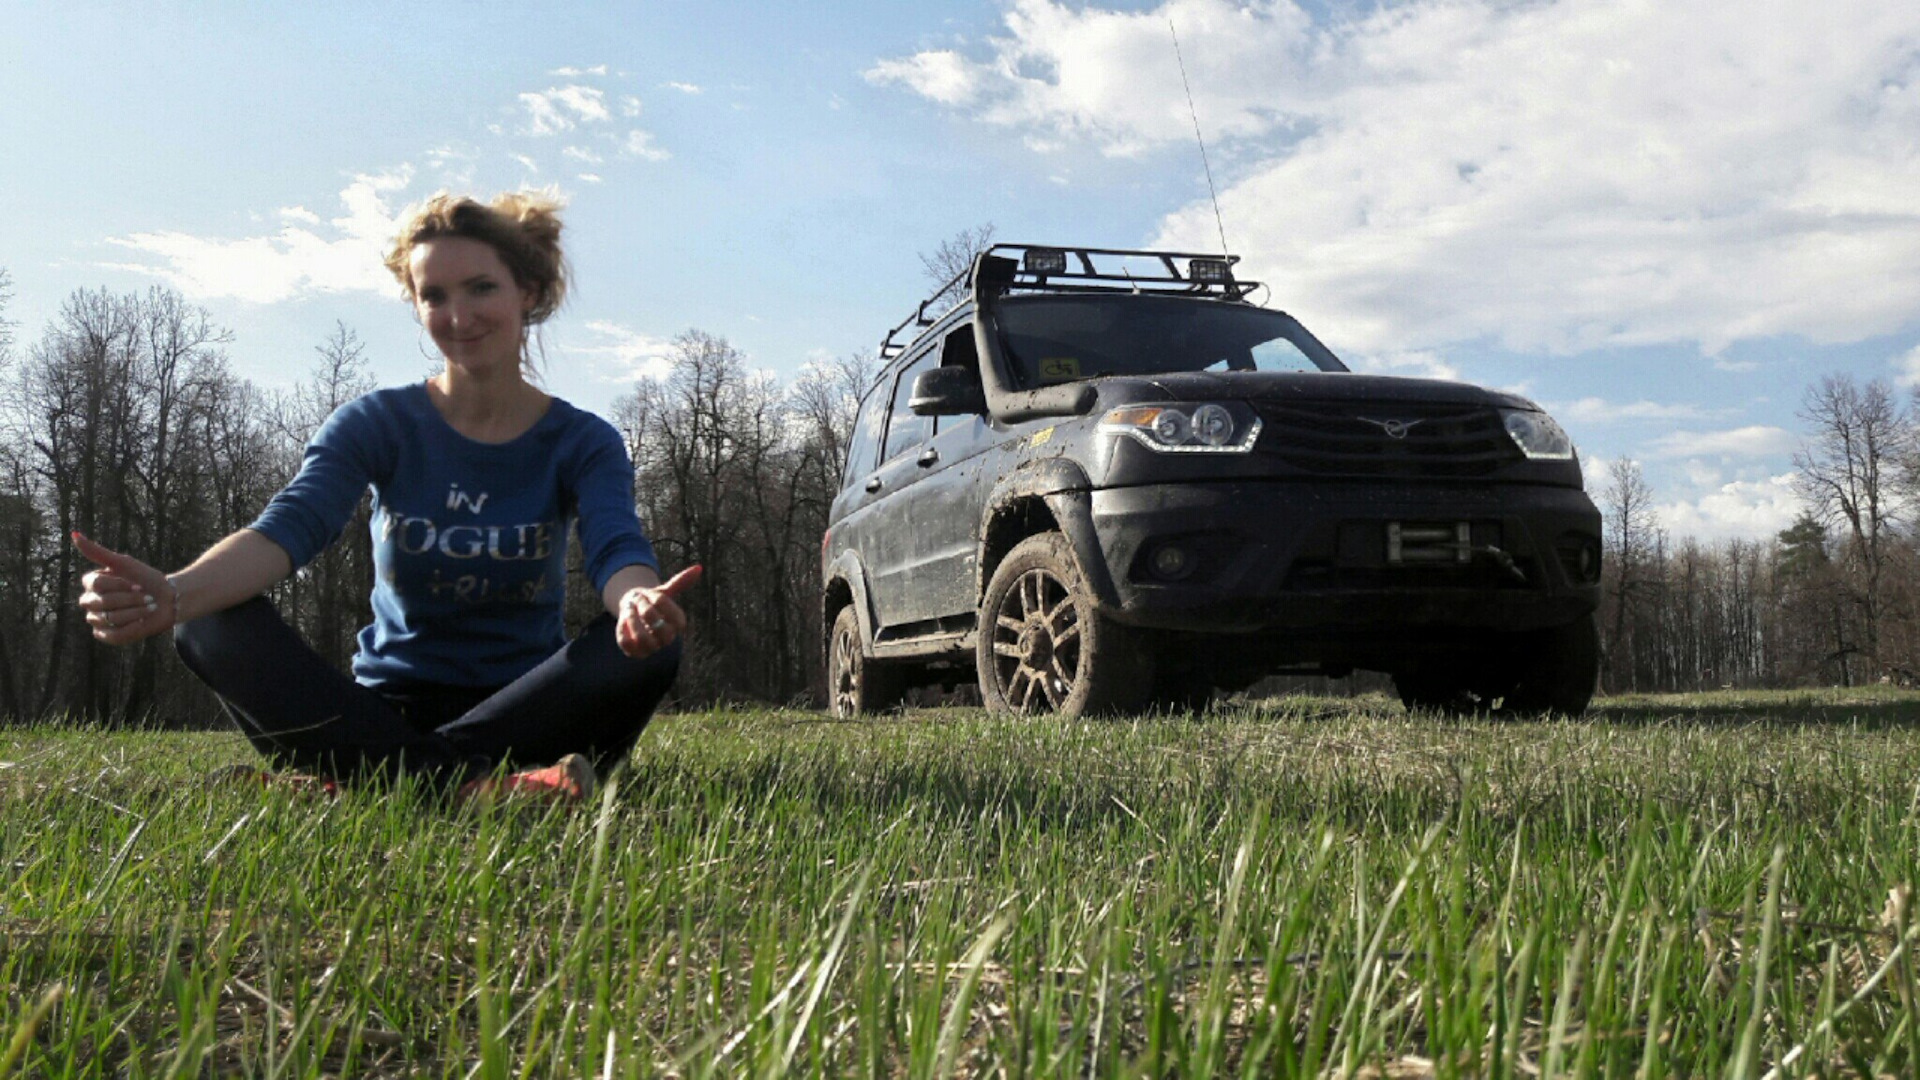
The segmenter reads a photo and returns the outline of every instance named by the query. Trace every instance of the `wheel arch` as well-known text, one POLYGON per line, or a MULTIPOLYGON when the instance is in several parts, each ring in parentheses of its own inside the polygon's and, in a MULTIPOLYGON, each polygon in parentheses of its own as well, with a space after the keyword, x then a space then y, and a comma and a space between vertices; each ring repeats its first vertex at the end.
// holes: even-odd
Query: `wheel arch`
POLYGON ((863 653, 870 656, 875 629, 866 590, 864 567, 857 554, 850 550, 841 553, 827 568, 822 596, 820 629, 823 643, 829 639, 835 619, 841 609, 850 606, 854 608, 861 635, 863 653))
POLYGON ((986 586, 1007 554, 1024 539, 1044 532, 1057 531, 1067 538, 1082 575, 1101 607, 1111 610, 1119 608, 1118 596, 1092 523, 1090 480, 1078 464, 1065 458, 1052 458, 1025 466, 1003 479, 988 498, 980 527, 974 594, 976 599, 984 597, 986 586))

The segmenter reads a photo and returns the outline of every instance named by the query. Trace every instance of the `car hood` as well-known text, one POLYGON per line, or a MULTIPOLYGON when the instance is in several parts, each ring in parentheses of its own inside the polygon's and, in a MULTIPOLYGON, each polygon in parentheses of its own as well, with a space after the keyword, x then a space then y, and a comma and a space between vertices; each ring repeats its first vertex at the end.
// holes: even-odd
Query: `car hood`
POLYGON ((1442 380, 1352 373, 1182 372, 1148 376, 1117 376, 1094 380, 1102 407, 1149 401, 1351 401, 1444 404, 1512 408, 1538 408, 1524 397, 1463 383, 1442 380))

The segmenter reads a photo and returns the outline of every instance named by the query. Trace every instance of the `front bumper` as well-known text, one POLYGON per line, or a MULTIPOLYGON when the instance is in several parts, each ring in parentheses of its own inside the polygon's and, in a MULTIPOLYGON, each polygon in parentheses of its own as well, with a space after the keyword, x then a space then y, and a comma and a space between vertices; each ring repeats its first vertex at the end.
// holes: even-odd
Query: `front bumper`
POLYGON ((1368 635, 1441 641, 1460 632, 1514 632, 1561 626, 1592 613, 1599 605, 1600 516, 1584 492, 1572 488, 1515 484, 1260 481, 1111 488, 1087 492, 1089 536, 1075 537, 1083 562, 1096 555, 1110 576, 1100 591, 1108 614, 1120 622, 1158 630, 1350 639, 1368 635), (1157 554, 1168 545, 1181 549, 1186 564, 1174 574, 1157 554))

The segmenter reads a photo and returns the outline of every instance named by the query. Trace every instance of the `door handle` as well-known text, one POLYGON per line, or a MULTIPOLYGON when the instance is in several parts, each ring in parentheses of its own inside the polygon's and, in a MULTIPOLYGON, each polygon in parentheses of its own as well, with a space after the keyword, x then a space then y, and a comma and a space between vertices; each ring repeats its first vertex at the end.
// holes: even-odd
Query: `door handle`
POLYGON ((922 452, 917 459, 917 464, 921 467, 928 467, 936 464, 939 460, 939 455, 937 449, 930 447, 922 452))
POLYGON ((865 485, 865 491, 869 493, 877 492, 881 489, 882 485, 880 478, 876 476, 868 480, 865 485))

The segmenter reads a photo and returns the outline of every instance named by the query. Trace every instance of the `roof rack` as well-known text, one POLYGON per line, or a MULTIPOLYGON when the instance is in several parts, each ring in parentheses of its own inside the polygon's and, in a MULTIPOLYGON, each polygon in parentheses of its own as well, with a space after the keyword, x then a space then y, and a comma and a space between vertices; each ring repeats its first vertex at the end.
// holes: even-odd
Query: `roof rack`
MULTIPOLYGON (((1067 247, 1048 245, 1001 243, 985 249, 984 255, 1019 252, 1011 278, 1002 288, 1006 291, 1073 293, 1117 292, 1212 296, 1229 301, 1241 301, 1261 283, 1234 279, 1232 269, 1241 259, 1238 255, 1164 251, 1067 247), (1158 260, 1165 273, 1136 274, 1124 265, 1109 269, 1095 264, 1095 256, 1103 260, 1139 258, 1158 260)), ((920 303, 915 312, 886 333, 879 350, 881 361, 893 358, 919 338, 917 333, 903 343, 895 342, 898 335, 909 327, 922 328, 934 325, 940 315, 929 316, 927 309, 964 282, 971 293, 972 276, 979 258, 920 303)))

